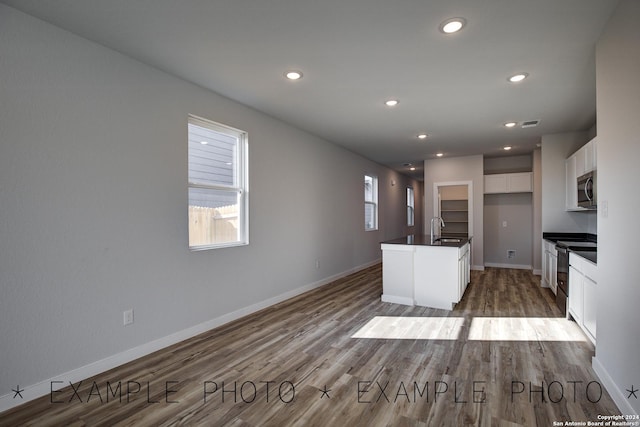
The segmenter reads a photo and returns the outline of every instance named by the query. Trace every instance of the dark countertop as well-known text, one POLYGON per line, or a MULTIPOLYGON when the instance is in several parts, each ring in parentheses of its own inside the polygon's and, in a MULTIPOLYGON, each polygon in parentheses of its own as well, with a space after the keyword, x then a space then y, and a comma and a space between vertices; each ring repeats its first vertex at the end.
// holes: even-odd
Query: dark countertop
POLYGON ((555 243, 559 241, 584 241, 593 242, 597 243, 597 235, 588 233, 573 233, 551 232, 543 232, 543 239, 551 241, 555 243))
POLYGON ((461 248, 471 240, 468 238, 463 238, 451 236, 440 236, 443 238, 453 238, 460 239, 460 242, 437 242, 431 243, 431 235, 408 235, 408 236, 381 242, 381 244, 395 244, 399 245, 422 246, 431 246, 448 247, 461 248))
MULTIPOLYGON (((571 233, 549 232, 543 232, 543 239, 551 241, 555 243, 559 241, 578 242, 588 242, 597 243, 597 235, 588 233, 571 233)), ((586 259, 597 265, 597 247, 590 250, 583 250, 569 246, 569 250, 586 259)))
POLYGON ((594 263, 595 264, 597 264, 597 251, 587 251, 573 250, 569 250, 572 252, 594 263))

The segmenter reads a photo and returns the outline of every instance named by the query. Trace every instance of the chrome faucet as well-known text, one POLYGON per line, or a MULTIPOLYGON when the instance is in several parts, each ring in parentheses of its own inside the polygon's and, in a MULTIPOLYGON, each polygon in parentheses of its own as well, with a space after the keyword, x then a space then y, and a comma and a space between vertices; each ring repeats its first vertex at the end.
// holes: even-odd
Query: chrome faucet
MULTIPOLYGON (((442 228, 446 227, 445 226, 445 223, 441 217, 433 217, 431 220, 430 226, 431 244, 435 243, 436 238, 435 227, 435 221, 439 220, 440 224, 438 225, 442 228)), ((441 231, 442 230, 439 230, 438 235, 438 237, 441 231)))

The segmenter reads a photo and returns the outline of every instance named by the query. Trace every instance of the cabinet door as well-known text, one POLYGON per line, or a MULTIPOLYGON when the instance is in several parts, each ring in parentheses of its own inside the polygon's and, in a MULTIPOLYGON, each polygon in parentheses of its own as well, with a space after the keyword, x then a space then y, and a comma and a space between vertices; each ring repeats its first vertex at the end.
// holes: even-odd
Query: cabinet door
POLYGON ((597 143, 595 138, 585 145, 585 173, 592 171, 596 169, 597 143))
POLYGON ((484 175, 484 193, 507 193, 507 179, 506 174, 497 174, 493 175, 484 175))
POLYGON ((566 210, 576 210, 578 207, 577 203, 576 164, 576 156, 574 155, 565 160, 566 178, 566 210))
POLYGON ((465 256, 465 281, 467 285, 470 283, 470 270, 471 264, 470 255, 470 251, 467 251, 466 255, 465 256))
POLYGON ((557 294, 557 256, 552 253, 550 253, 550 287, 555 294, 557 294))
POLYGON ((586 147, 584 146, 578 150, 574 155, 576 159, 576 177, 578 177, 585 174, 586 172, 586 159, 585 161, 586 147))
POLYGON ((583 275, 573 267, 569 266, 569 271, 569 312, 580 326, 583 322, 583 275))
POLYGON ((532 173, 528 172, 524 173, 517 173, 507 174, 507 191, 512 193, 515 192, 532 192, 532 173))
POLYGON ((583 324, 588 333, 595 339, 596 335, 596 322, 597 300, 597 293, 596 283, 589 278, 585 276, 583 282, 583 324))

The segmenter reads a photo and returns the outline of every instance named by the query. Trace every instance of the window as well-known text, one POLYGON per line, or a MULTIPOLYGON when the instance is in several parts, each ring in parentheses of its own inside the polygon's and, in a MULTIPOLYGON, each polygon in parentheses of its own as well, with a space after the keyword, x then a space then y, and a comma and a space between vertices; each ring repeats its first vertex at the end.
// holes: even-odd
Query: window
POLYGON ((414 226, 414 206, 415 202, 414 197, 414 191, 412 187, 407 187, 407 225, 410 226, 414 226))
POLYGON ((377 177, 369 175, 364 175, 364 190, 365 212, 365 230, 377 230, 378 226, 378 186, 377 177))
POLYGON ((245 132, 189 115, 188 124, 188 188, 189 210, 189 248, 195 250, 235 246, 248 244, 248 209, 247 136, 245 132))

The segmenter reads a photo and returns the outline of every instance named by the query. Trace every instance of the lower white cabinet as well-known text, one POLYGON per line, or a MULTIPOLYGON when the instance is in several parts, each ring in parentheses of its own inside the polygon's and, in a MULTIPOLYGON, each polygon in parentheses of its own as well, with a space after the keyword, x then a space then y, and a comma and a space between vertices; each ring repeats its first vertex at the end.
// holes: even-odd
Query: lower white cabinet
POLYGON ((583 326, 587 331, 595 340, 596 334, 596 314, 597 304, 596 283, 585 275, 583 283, 583 296, 584 300, 583 307, 583 326))
POLYGON ((381 298, 382 302, 430 307, 451 310, 461 299, 470 279, 470 246, 468 242, 461 247, 454 246, 395 244, 381 244, 383 259, 383 293, 381 298))
POLYGON ((461 299, 465 291, 467 286, 470 281, 470 244, 468 243, 461 248, 459 250, 458 270, 459 270, 458 276, 459 288, 459 299, 461 299))
POLYGON ((555 294, 557 291, 557 253, 554 242, 543 239, 542 246, 543 253, 542 255, 543 267, 541 286, 551 288, 555 294))
POLYGON ((576 322, 581 326, 583 322, 584 300, 584 284, 583 286, 584 278, 583 274, 570 265, 569 270, 569 312, 576 322))
POLYGON ((587 336, 594 344, 596 340, 597 284, 597 265, 579 256, 574 253, 570 253, 569 258, 569 290, 568 313, 585 332, 587 336))

